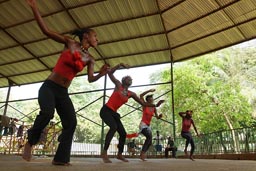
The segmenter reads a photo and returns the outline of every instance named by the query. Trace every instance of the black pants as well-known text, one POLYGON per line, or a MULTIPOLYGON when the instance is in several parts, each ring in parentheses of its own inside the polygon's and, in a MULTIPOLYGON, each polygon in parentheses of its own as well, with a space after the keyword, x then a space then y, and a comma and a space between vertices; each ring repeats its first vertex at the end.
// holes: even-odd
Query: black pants
POLYGON ((166 147, 165 150, 165 158, 168 158, 168 152, 171 151, 172 151, 172 157, 175 158, 176 158, 176 154, 177 148, 175 147, 166 147))
POLYGON ((120 115, 105 105, 101 108, 100 112, 100 116, 102 119, 110 128, 107 134, 106 135, 104 147, 104 150, 107 151, 109 147, 111 141, 116 131, 119 133, 119 140, 118 149, 118 153, 122 153, 124 149, 124 146, 126 138, 126 132, 120 119, 120 115))
POLYGON ((143 128, 141 132, 146 138, 146 139, 144 143, 142 148, 142 152, 147 152, 147 151, 152 144, 152 133, 150 129, 144 128, 144 130, 143 128))
POLYGON ((55 107, 61 120, 62 126, 63 127, 62 132, 58 139, 60 143, 59 144, 53 161, 60 162, 65 162, 65 163, 70 161, 70 155, 73 136, 76 126, 77 122, 74 107, 70 98, 69 98, 67 89, 49 80, 46 80, 41 87, 39 91, 38 101, 40 106, 40 112, 35 119, 34 124, 32 128, 28 130, 28 141, 31 145, 35 145, 39 140, 41 134, 43 130, 48 124, 54 115, 55 107))
POLYGON ((181 136, 186 139, 185 149, 187 149, 188 145, 191 144, 190 156, 191 155, 192 156, 194 152, 195 148, 195 146, 194 141, 190 132, 181 132, 181 136))

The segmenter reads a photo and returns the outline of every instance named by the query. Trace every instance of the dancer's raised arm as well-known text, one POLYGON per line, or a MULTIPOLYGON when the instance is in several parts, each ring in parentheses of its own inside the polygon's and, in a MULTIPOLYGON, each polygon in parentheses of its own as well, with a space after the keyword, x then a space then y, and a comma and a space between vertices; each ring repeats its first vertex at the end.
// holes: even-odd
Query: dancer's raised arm
POLYGON ((26 0, 28 4, 31 8, 34 15, 35 19, 37 22, 42 32, 48 37, 60 43, 68 44, 68 41, 72 40, 72 39, 66 36, 60 34, 49 29, 45 23, 40 13, 37 5, 36 0, 26 0))

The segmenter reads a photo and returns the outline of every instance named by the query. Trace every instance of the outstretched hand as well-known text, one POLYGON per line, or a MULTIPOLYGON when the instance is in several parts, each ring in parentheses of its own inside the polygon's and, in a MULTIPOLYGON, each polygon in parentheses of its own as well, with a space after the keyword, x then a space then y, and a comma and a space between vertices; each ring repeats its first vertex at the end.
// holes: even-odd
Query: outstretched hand
POLYGON ((198 134, 197 132, 197 136, 201 138, 205 135, 202 134, 198 134))
POLYGON ((101 68, 99 72, 101 75, 105 75, 106 74, 110 71, 110 67, 109 64, 104 64, 101 68))
POLYGON ((166 100, 160 100, 156 105, 156 107, 158 107, 166 100))
POLYGON ((36 1, 34 0, 26 0, 27 4, 32 7, 35 7, 36 5, 36 1))
POLYGON ((128 69, 130 66, 128 64, 120 63, 120 65, 119 63, 120 67, 122 67, 128 69))
POLYGON ((159 114, 157 118, 158 119, 160 119, 164 116, 161 114, 159 114))

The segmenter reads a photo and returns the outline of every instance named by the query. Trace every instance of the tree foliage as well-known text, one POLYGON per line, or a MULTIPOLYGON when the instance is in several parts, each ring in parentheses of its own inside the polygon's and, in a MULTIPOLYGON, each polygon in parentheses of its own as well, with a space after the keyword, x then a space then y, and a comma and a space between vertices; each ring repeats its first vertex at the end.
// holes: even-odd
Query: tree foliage
MULTIPOLYGON (((219 130, 237 128, 251 126, 254 121, 253 116, 253 110, 255 110, 255 89, 250 89, 256 85, 255 77, 250 77, 255 74, 254 70, 256 62, 254 55, 255 51, 254 49, 249 49, 229 48, 227 49, 210 54, 188 61, 180 63, 174 65, 174 79, 173 83, 174 87, 174 99, 175 117, 179 111, 185 111, 189 109, 194 111, 193 117, 199 130, 203 133, 207 133, 219 130)), ((170 80, 170 70, 166 69, 160 73, 161 77, 159 79, 164 82, 170 80)), ((176 121, 180 127, 181 119, 177 117, 176 121)), ((166 85, 161 88, 166 90, 166 85)))

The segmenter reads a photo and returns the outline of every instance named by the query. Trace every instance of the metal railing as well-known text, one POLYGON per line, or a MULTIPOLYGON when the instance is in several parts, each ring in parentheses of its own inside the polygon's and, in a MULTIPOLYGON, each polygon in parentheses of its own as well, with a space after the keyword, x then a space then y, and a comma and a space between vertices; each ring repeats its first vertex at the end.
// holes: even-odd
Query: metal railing
MULTIPOLYGON (((193 137, 195 144, 196 148, 195 150, 195 154, 211 155, 212 154, 229 154, 250 153, 256 153, 256 127, 249 127, 245 128, 241 128, 232 130, 223 130, 216 132, 211 133, 202 135, 198 137, 196 136, 193 137)), ((176 140, 176 145, 177 143, 178 150, 183 151, 185 146, 185 141, 182 137, 178 137, 176 140)), ((189 150, 190 145, 187 149, 189 150)))
MULTIPOLYGON (((222 154, 231 154, 252 153, 256 153, 256 127, 249 127, 247 128, 243 128, 231 130, 224 130, 207 134, 202 135, 198 137, 196 136, 193 137, 195 142, 196 149, 195 150, 195 154, 203 155, 222 154)), ((83 143, 73 142, 72 147, 71 155, 76 156, 96 156, 100 155, 100 148, 101 144, 92 142, 88 143, 83 143)), ((20 142, 20 138, 15 137, 15 135, 5 135, 1 136, 0 143, 0 153, 9 154, 22 154, 22 149, 18 148, 21 146, 20 142)), ((52 134, 47 137, 51 138, 43 144, 41 143, 37 145, 34 151, 34 155, 54 155, 57 144, 57 138, 60 130, 53 130, 52 134)), ((184 155, 183 151, 185 146, 185 141, 182 137, 178 136, 175 141, 178 151, 177 155, 184 155)), ((115 155, 117 152, 117 146, 118 142, 115 136, 111 144, 108 151, 109 155, 115 155)), ((148 155, 156 155, 156 151, 153 147, 149 149, 148 155)), ((163 149, 162 154, 166 145, 166 141, 162 141, 162 145, 163 149)), ((142 139, 138 145, 139 148, 141 148, 144 140, 142 139)), ((124 152, 128 155, 127 146, 125 146, 124 152)), ((187 150, 190 151, 190 145, 187 150)), ((22 140, 24 141, 25 136, 22 140)))
MULTIPOLYGON (((212 154, 228 154, 251 153, 256 153, 256 127, 250 127, 246 128, 243 128, 231 130, 223 130, 203 135, 198 137, 196 136, 193 137, 196 145, 195 154, 211 155, 212 154)), ((24 129, 23 137, 18 137, 15 135, 0 135, 0 153, 11 154, 22 154, 22 148, 26 140, 26 129, 24 129)), ((72 147, 71 155, 78 155, 82 156, 84 155, 95 156, 100 155, 100 150, 101 144, 93 142, 89 142, 85 143, 73 142, 72 147)), ((57 138, 60 132, 59 128, 54 130, 55 131, 51 131, 52 135, 49 135, 50 139, 44 144, 40 144, 34 149, 34 154, 41 155, 54 155, 58 143, 57 138)), ((184 155, 183 151, 185 146, 185 139, 179 136, 175 139, 175 143, 178 149, 178 155, 184 155)), ((79 112, 90 105, 103 98, 102 96, 76 111, 77 116, 94 124, 100 127, 101 124, 96 123, 82 115, 79 112)), ((116 154, 118 141, 113 139, 109 149, 109 154, 116 154)), ((13 107, 9 105, 12 109, 18 112, 24 116, 20 120, 24 119, 25 117, 30 119, 30 114, 25 114, 13 107)), ((151 155, 155 155, 156 153, 155 149, 152 146, 148 154, 151 155)), ((140 140, 138 139, 139 144, 138 145, 141 149, 144 139, 140 140)), ((162 142, 163 152, 166 145, 166 139, 162 142)), ((140 110, 140 108, 132 107, 133 111, 140 110)), ((161 120, 171 125, 173 123, 163 120, 161 120)), ((128 154, 126 145, 124 151, 128 154)), ((123 115, 125 116, 131 114, 129 113, 123 115)), ((190 150, 188 147, 188 151, 190 150)))

